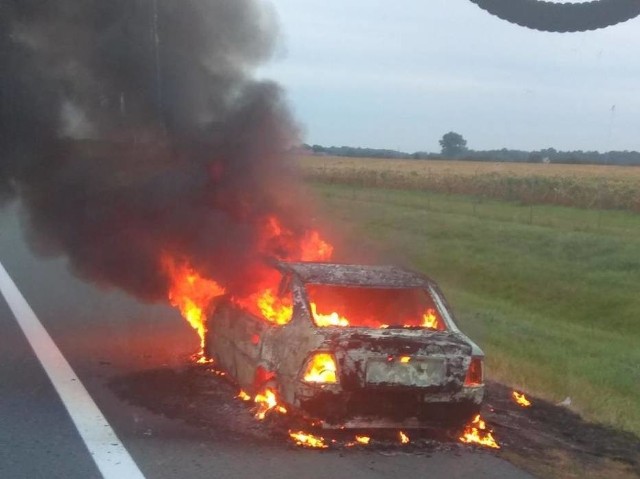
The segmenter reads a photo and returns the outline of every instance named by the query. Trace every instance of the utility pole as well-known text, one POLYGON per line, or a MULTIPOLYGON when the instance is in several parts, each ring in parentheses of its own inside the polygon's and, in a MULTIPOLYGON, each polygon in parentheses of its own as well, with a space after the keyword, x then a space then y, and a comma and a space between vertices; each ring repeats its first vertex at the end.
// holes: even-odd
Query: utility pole
POLYGON ((153 34, 155 63, 155 88, 157 109, 162 127, 166 127, 164 115, 163 96, 163 89, 161 72, 160 37, 158 27, 158 0, 153 0, 153 34))

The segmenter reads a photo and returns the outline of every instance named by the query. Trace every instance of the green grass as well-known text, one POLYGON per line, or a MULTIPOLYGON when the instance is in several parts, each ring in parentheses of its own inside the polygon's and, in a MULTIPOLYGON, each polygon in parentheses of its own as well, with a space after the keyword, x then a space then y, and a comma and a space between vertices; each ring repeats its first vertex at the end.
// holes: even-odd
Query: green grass
POLYGON ((640 215, 622 211, 608 212, 553 206, 524 206, 512 203, 441 194, 314 183, 313 187, 336 224, 351 235, 356 242, 363 238, 379 246, 391 257, 397 258, 399 253, 416 268, 430 275, 440 283, 452 304, 462 329, 481 345, 486 352, 488 376, 555 401, 570 397, 573 408, 587 417, 640 434, 640 215))

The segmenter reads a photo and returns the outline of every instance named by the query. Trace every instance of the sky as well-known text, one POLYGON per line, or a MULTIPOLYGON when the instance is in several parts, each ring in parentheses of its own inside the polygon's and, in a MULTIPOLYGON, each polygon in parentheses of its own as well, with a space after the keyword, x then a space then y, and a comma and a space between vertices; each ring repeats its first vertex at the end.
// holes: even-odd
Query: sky
POLYGON ((463 134, 469 148, 478 150, 507 148, 531 150, 553 147, 559 150, 640 150, 640 17, 610 28, 589 32, 565 34, 539 32, 516 26, 488 14, 467 0, 403 0, 395 3, 387 0, 275 0, 272 4, 280 24, 281 40, 273 59, 257 71, 258 77, 274 79, 285 88, 290 105, 303 130, 303 141, 312 144, 398 149, 405 151, 440 151, 438 141, 448 130, 463 134))

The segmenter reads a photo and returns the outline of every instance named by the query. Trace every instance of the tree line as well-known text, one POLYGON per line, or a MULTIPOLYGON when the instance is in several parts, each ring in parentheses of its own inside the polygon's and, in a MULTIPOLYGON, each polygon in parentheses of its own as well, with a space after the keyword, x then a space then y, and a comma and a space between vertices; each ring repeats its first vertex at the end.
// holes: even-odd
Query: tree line
POLYGON ((447 132, 439 142, 442 150, 438 153, 421 151, 411 153, 390 149, 383 149, 343 146, 327 146, 303 144, 302 149, 307 153, 318 155, 353 157, 427 160, 442 159, 447 159, 473 161, 535 163, 586 164, 640 166, 640 152, 634 151, 613 151, 605 152, 576 150, 572 151, 559 151, 554 148, 549 148, 531 151, 509 149, 505 148, 492 150, 475 150, 467 148, 467 143, 463 136, 455 132, 447 132))

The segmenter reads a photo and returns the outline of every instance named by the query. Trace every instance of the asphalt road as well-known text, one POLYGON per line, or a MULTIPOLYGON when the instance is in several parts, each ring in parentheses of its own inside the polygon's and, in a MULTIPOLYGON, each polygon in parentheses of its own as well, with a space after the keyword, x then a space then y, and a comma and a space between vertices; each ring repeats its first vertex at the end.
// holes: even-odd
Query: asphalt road
MULTIPOLYGON (((118 397, 109 386, 110 380, 159 368, 179 370, 184 367, 197 342, 194 334, 172 308, 139 303, 119 292, 83 282, 70 272, 64 259, 45 259, 31 254, 21 232, 18 208, 15 204, 0 210, 0 261, 84 386, 144 476, 148 478, 332 478, 386 478, 409 477, 452 478, 525 478, 532 477, 493 454, 479 451, 385 454, 369 450, 315 451, 296 449, 278 442, 257 442, 243 439, 242 431, 231 434, 205 430, 181 420, 153 413, 142 405, 134 406, 118 397)), ((92 478, 102 476, 63 403, 17 323, 4 298, 0 294, 0 478, 92 478)))

